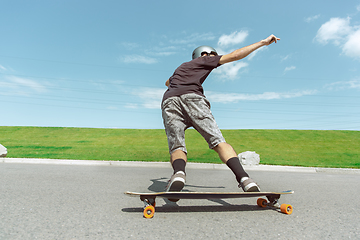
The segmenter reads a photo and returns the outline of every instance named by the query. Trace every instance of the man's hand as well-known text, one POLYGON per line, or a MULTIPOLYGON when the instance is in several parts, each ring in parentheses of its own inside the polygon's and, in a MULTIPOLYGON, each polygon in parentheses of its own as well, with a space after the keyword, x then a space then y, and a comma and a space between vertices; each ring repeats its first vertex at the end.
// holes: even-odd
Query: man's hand
POLYGON ((280 41, 280 38, 275 37, 277 36, 271 35, 269 37, 261 41, 266 45, 269 45, 275 42, 276 44, 279 39, 280 41))

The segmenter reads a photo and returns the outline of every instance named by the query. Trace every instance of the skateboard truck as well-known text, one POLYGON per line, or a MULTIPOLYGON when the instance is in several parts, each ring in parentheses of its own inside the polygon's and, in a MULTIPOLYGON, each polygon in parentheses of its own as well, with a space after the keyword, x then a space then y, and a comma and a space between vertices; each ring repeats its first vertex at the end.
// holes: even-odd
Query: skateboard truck
POLYGON ((156 206, 155 198, 151 198, 144 196, 140 196, 140 200, 144 202, 144 208, 143 213, 145 218, 152 218, 154 216, 155 212, 155 204, 156 206))
POLYGON ((293 209, 293 208, 291 205, 287 204, 279 204, 278 201, 280 197, 280 193, 279 195, 275 195, 267 196, 268 202, 267 200, 263 198, 259 198, 257 201, 257 205, 264 208, 267 207, 275 208, 276 209, 280 209, 281 212, 289 215, 292 213, 293 209))

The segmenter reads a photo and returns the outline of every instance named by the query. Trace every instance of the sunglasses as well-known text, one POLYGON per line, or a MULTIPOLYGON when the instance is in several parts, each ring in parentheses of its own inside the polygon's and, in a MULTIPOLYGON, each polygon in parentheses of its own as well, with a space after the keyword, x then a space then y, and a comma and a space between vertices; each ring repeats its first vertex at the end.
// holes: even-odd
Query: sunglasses
POLYGON ((207 55, 206 56, 212 55, 217 56, 217 53, 212 51, 213 52, 207 53, 209 52, 203 52, 202 51, 201 56, 207 55))

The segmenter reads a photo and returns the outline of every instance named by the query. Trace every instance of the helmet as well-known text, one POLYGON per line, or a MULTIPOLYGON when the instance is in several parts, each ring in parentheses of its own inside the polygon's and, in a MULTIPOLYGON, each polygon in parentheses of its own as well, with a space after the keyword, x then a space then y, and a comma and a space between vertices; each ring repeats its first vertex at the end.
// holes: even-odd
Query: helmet
POLYGON ((204 52, 209 54, 212 53, 216 55, 218 55, 215 49, 209 46, 201 46, 197 47, 193 52, 192 55, 192 59, 194 59, 200 57, 204 52))

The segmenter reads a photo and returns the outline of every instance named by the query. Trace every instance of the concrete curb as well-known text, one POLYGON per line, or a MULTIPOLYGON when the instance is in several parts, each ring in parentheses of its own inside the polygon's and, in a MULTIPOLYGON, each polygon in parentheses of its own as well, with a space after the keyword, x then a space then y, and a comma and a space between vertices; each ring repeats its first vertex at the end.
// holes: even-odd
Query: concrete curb
MULTIPOLYGON (((37 164, 45 164, 68 165, 98 166, 108 166, 131 167, 146 167, 167 168, 171 168, 169 162, 149 162, 127 161, 109 161, 87 160, 44 159, 22 158, 0 158, 0 163, 14 163, 37 164)), ((336 168, 328 168, 306 167, 285 166, 265 165, 244 165, 244 169, 247 171, 264 171, 287 172, 317 173, 323 173, 354 174, 360 174, 360 169, 336 168)), ((186 168, 193 169, 228 169, 228 167, 224 164, 195 163, 188 163, 186 168)))

